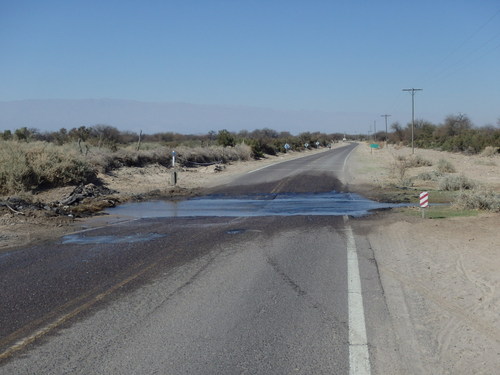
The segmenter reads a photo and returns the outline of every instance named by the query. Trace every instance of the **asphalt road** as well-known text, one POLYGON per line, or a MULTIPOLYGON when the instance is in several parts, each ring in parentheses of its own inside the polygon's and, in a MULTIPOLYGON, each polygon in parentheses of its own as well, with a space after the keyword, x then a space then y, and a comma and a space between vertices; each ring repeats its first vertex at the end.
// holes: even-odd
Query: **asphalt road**
MULTIPOLYGON (((154 218, 122 223, 78 234, 80 241, 57 241, 0 254, 0 374, 371 374, 400 373, 399 358, 373 254, 364 236, 356 231, 356 222, 344 216, 269 216, 255 217, 154 218)), ((321 192, 341 189, 347 158, 354 146, 350 146, 275 165, 249 173, 229 184, 212 189, 210 193, 233 195, 288 192, 321 192)))

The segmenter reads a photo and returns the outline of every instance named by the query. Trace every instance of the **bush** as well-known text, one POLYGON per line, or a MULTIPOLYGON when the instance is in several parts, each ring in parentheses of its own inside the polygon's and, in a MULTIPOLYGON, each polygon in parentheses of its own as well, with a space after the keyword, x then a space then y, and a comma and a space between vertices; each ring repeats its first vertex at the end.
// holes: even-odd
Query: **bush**
POLYGON ((443 176, 442 173, 441 173, 437 171, 433 171, 429 172, 425 172, 418 175, 417 178, 426 181, 437 181, 443 176))
POLYGON ((0 142, 0 194, 11 194, 43 187, 55 187, 91 181, 96 175, 94 168, 74 149, 69 146, 61 147, 44 142, 33 142, 29 143, 12 141, 0 142))
POLYGON ((496 155, 500 152, 500 147, 487 146, 483 151, 481 154, 481 156, 490 157, 492 157, 496 155))
POLYGON ((413 183, 411 179, 406 177, 406 174, 409 168, 408 161, 405 157, 397 156, 392 164, 392 173, 396 176, 397 182, 400 186, 407 187, 412 186, 413 183))
POLYGON ((252 157, 251 148, 247 145, 243 144, 239 144, 233 147, 224 147, 218 146, 189 148, 185 147, 179 147, 177 151, 179 160, 183 165, 188 165, 194 163, 204 164, 207 163, 226 163, 230 161, 248 160, 252 157))
POLYGON ((442 190, 449 191, 468 190, 472 189, 476 187, 476 183, 462 175, 457 176, 455 175, 450 175, 442 178, 439 182, 439 189, 442 190))
POLYGON ((500 210, 500 197, 496 194, 494 192, 482 189, 477 190, 461 191, 457 196, 453 204, 457 207, 463 209, 469 209, 486 210, 490 211, 499 212, 500 210))
POLYGON ((414 155, 407 158, 406 157, 406 162, 408 167, 417 167, 428 166, 432 166, 432 162, 428 160, 427 160, 422 157, 418 155, 414 155))
POLYGON ((437 164, 437 171, 443 173, 454 173, 457 171, 456 170, 452 163, 444 159, 440 159, 437 164))

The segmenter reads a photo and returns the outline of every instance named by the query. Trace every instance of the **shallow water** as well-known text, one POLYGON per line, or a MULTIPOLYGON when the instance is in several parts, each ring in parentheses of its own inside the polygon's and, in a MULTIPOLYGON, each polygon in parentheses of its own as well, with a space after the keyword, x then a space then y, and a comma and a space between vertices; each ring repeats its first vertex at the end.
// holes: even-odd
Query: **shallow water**
POLYGON ((67 235, 62 238, 62 244, 105 244, 128 243, 145 242, 164 237, 165 235, 155 233, 139 234, 130 235, 124 236, 108 235, 104 236, 96 236, 86 235, 86 233, 79 233, 75 234, 67 235))
POLYGON ((368 214, 371 210, 382 209, 404 206, 404 204, 381 203, 367 199, 357 194, 349 193, 330 192, 326 193, 291 193, 269 194, 257 194, 241 196, 230 196, 216 195, 200 197, 176 202, 159 200, 155 201, 129 203, 105 210, 107 214, 137 218, 174 217, 244 217, 267 216, 315 215, 330 216, 341 216, 346 215, 358 217, 368 214))

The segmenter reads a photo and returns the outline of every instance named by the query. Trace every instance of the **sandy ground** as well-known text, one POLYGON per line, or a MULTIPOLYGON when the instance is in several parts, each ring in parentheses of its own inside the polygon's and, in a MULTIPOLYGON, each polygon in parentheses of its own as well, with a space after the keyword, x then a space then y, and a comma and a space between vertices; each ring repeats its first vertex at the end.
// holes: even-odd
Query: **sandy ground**
MULTIPOLYGON (((399 343, 399 351, 404 360, 404 374, 498 374, 500 370, 500 219, 499 213, 485 213, 472 217, 458 217, 446 219, 425 219, 406 210, 399 212, 383 213, 357 222, 355 228, 362 233, 366 233, 377 262, 391 318, 399 343)), ((350 163, 350 185, 385 189, 396 179, 391 172, 391 164, 397 155, 410 155, 412 150, 405 148, 397 150, 392 148, 372 151, 365 144, 357 149, 350 163)), ((436 164, 439 159, 449 160, 460 174, 483 184, 496 192, 500 192, 500 157, 469 156, 426 150, 416 150, 416 154, 436 164)), ((408 176, 415 176, 434 167, 421 167, 408 170, 408 176)), ((415 180, 416 190, 420 187, 429 189, 429 182, 415 180)))
MULTIPOLYGON (((404 374, 497 374, 500 368, 500 255, 500 213, 482 213, 477 216, 442 219, 425 219, 407 209, 394 212, 377 214, 365 219, 357 220, 354 227, 359 233, 366 234, 375 254, 391 317, 405 364, 404 374)), ((270 164, 325 151, 317 150, 304 153, 291 153, 258 161, 233 163, 218 173, 213 166, 179 170, 177 186, 171 186, 171 171, 158 165, 144 168, 123 168, 110 175, 99 176, 107 187, 119 191, 119 201, 157 196, 173 197, 194 194, 203 188, 220 184, 241 174, 270 164)), ((349 188, 375 196, 382 196, 397 180, 391 167, 398 155, 411 155, 411 149, 391 147, 372 151, 367 145, 361 145, 350 155, 348 171, 343 181, 349 188)), ((0 252, 16 246, 48 239, 79 229, 86 220, 65 217, 47 218, 42 215, 17 215, 7 211, 0 218, 0 252)), ((500 193, 500 157, 468 156, 443 152, 416 149, 416 154, 432 162, 434 166, 408 169, 406 177, 414 177, 424 172, 433 170, 438 160, 445 159, 453 164, 457 172, 500 193)), ((43 193, 35 198, 46 202, 60 200, 69 194, 73 188, 63 188, 43 193)), ((432 182, 413 179, 414 194, 408 194, 415 204, 418 199, 418 191, 436 188, 432 182)))

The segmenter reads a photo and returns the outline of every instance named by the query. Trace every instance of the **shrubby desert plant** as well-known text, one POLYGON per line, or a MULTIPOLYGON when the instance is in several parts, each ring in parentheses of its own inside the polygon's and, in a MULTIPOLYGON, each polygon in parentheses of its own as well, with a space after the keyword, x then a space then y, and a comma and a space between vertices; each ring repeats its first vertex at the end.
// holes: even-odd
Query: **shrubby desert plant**
POLYGON ((406 158, 406 162, 408 167, 415 167, 432 166, 432 162, 424 158, 419 155, 414 155, 406 158))
POLYGON ((418 178, 425 181, 437 181, 444 175, 438 171, 432 171, 430 172, 425 172, 418 175, 417 178, 418 178))
POLYGON ((226 163, 231 161, 248 160, 251 158, 252 154, 250 146, 243 144, 237 144, 236 146, 232 147, 213 146, 207 147, 197 147, 193 148, 181 147, 177 148, 179 162, 186 166, 192 164, 197 163, 201 164, 208 163, 226 163))
POLYGON ((462 175, 449 175, 444 177, 439 180, 439 189, 441 190, 448 191, 469 190, 474 188, 478 185, 475 182, 462 175))
POLYGON ((453 204, 457 207, 461 209, 469 209, 486 210, 490 211, 499 212, 500 210, 500 196, 489 190, 481 189, 475 189, 467 191, 463 190, 458 193, 453 204))
POLYGON ((490 157, 492 157, 499 154, 500 152, 500 147, 487 146, 483 151, 481 154, 481 156, 490 157))
POLYGON ((437 164, 437 171, 443 173, 454 173, 457 171, 456 170, 452 163, 445 159, 440 159, 437 164))
POLYGON ((5 194, 31 190, 37 188, 63 186, 69 184, 75 184, 92 180, 96 174, 93 168, 78 151, 70 146, 61 147, 45 142, 9 142, 0 142, 0 193, 5 194))

